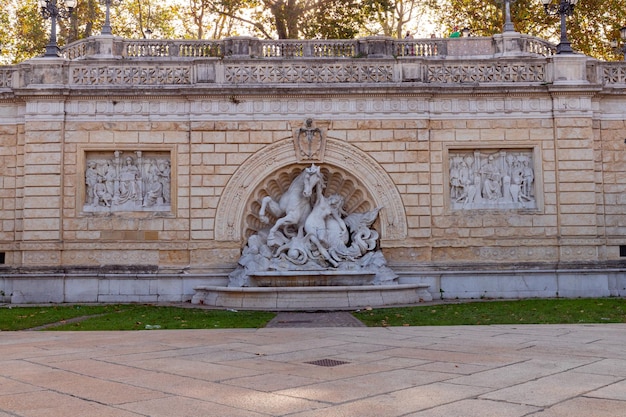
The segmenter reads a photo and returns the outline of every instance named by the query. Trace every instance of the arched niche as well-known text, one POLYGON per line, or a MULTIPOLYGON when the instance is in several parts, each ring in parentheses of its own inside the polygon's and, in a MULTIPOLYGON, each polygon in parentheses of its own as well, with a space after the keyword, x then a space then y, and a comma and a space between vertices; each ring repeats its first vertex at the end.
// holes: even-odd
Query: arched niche
MULTIPOLYGON (((233 241, 244 240, 262 226, 257 216, 261 198, 269 194, 276 199, 285 191, 291 182, 309 163, 297 163, 292 139, 285 139, 263 149, 244 162, 234 174, 226 186, 217 208, 215 238, 219 241, 233 241)), ((319 163, 327 185, 324 194, 329 195, 335 193, 341 194, 347 203, 343 206, 347 212, 363 212, 382 206, 375 228, 381 234, 381 240, 393 240, 407 238, 407 222, 401 198, 393 181, 374 159, 362 151, 340 140, 328 138, 323 163, 319 163)))

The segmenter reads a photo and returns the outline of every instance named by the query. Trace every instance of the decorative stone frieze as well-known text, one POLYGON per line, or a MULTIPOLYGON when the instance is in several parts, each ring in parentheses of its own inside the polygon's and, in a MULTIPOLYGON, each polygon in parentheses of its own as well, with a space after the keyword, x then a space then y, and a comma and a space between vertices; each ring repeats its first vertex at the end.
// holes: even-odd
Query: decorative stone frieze
POLYGON ((76 66, 72 68, 70 83, 74 85, 183 85, 192 83, 191 70, 191 66, 171 65, 156 65, 118 66, 114 65, 100 66, 89 65, 85 66, 76 66))
POLYGON ((604 84, 626 84, 626 66, 621 63, 604 63, 601 67, 601 79, 604 84))
POLYGON ((377 245, 402 285, 429 285, 434 296, 452 297, 473 294, 500 297, 625 295, 624 263, 626 248, 624 156, 626 133, 626 62, 601 62, 578 54, 557 58, 550 43, 515 33, 493 38, 441 39, 261 40, 252 38, 208 41, 131 40, 95 37, 66 47, 64 59, 37 58, 0 70, 0 290, 12 295, 12 302, 87 301, 189 301, 196 285, 226 285, 249 237, 271 231, 258 215, 264 198, 284 195, 298 173, 315 163, 324 177, 324 198, 339 194, 350 214, 379 211, 372 227, 380 236, 377 245))
POLYGON ((485 63, 477 62, 427 64, 425 69, 426 75, 424 81, 430 83, 514 83, 543 82, 547 81, 546 68, 546 63, 542 63, 518 61, 519 62, 489 62, 485 63))
POLYGON ((298 64, 250 64, 226 65, 224 82, 228 84, 309 83, 372 83, 391 82, 393 78, 393 65, 389 64, 357 63, 351 61, 346 63, 326 64, 320 64, 311 62, 298 64))

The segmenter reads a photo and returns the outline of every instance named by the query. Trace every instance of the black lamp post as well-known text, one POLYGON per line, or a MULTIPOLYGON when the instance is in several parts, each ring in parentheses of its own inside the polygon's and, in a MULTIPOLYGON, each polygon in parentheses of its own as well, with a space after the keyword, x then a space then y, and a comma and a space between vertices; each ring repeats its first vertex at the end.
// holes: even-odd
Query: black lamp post
POLYGON ((112 29, 110 23, 110 9, 111 5, 121 3, 122 0, 99 0, 101 4, 106 5, 105 22, 102 28, 101 33, 103 35, 111 35, 112 33, 112 29))
POLYGON ((60 57, 60 50, 57 43, 57 19, 60 18, 66 19, 70 17, 74 8, 76 5, 76 0, 64 0, 65 5, 58 6, 59 0, 39 0, 39 4, 41 9, 41 14, 44 19, 51 19, 51 30, 49 43, 46 46, 46 50, 44 57, 60 57))
POLYGON ((558 0, 558 5, 553 6, 550 4, 552 0, 542 0, 545 10, 548 15, 554 15, 559 14, 561 19, 560 26, 560 42, 557 46, 557 54, 570 54, 574 53, 570 43, 567 37, 566 26, 566 17, 573 15, 574 8, 578 1, 579 0, 558 0))
POLYGON ((513 3, 517 0, 502 0, 504 1, 505 13, 505 23, 503 28, 503 32, 515 32, 515 29, 513 24, 511 20, 510 3, 513 3))

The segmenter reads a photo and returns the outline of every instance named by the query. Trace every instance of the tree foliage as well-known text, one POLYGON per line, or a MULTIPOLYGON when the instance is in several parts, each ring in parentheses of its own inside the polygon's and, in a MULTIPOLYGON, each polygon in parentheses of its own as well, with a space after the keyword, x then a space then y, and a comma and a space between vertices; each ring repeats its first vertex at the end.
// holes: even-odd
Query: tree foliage
MULTIPOLYGON (((619 28, 626 23, 626 9, 622 0, 584 0, 577 3, 572 16, 567 17, 566 22, 568 38, 574 50, 599 59, 619 59, 619 54, 610 47, 611 41, 619 38, 619 28)), ((451 31, 453 26, 468 27, 474 36, 489 36, 502 32, 504 17, 503 0, 448 0, 438 5, 437 12, 439 22, 451 31)), ((558 14, 549 15, 545 12, 542 2, 538 0, 518 0, 511 3, 511 18, 516 31, 550 40, 554 43, 558 43, 560 39, 560 18, 558 14)), ((552 0, 553 5, 558 4, 557 0, 552 0)))
MULTIPOLYGON (((19 3, 19 5, 15 11, 15 25, 12 26, 13 31, 12 42, 6 46, 12 49, 14 58, 14 62, 19 62, 42 53, 49 39, 48 28, 48 22, 43 20, 41 16, 37 0, 28 0, 19 3)), ((60 26, 58 31, 63 32, 60 26)))
POLYGON ((255 0, 188 0, 185 6, 180 8, 181 12, 181 23, 184 30, 183 36, 187 38, 198 39, 203 39, 207 38, 218 39, 229 36, 237 35, 242 26, 246 24, 253 24, 246 16, 245 12, 248 11, 256 5, 255 0))
MULTIPOLYGON (((296 39, 345 39, 373 35, 400 37, 408 31, 415 36, 426 36, 442 27, 444 37, 456 26, 470 28, 473 36, 489 36, 502 32, 504 23, 503 0, 125 0, 112 3, 111 22, 114 35, 129 38, 159 38, 218 39, 230 36, 250 35, 265 38, 296 39)), ((619 28, 626 23, 626 11, 621 0, 585 0, 578 2, 573 15, 567 18, 567 33, 574 49, 587 55, 602 59, 614 60, 621 59, 621 52, 611 48, 611 41, 619 39, 619 28)), ((0 0, 0 43, 2 47, 0 63, 19 62, 42 53, 49 38, 50 21, 42 19, 37 0, 0 0)), ((540 0, 511 0, 511 15, 516 31, 540 37, 558 44, 560 31, 559 16, 546 14, 540 0)), ((104 20, 104 7, 99 0, 79 0, 71 19, 58 19, 58 44, 62 45, 100 33, 104 20)))

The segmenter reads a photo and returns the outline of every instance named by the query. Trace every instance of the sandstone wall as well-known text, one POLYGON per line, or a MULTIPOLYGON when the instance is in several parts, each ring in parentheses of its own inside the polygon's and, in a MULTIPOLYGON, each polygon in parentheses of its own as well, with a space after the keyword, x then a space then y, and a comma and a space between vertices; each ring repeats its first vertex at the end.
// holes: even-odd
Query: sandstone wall
MULTIPOLYGON (((181 283, 189 273, 198 281, 211 278, 219 282, 234 268, 249 231, 261 227, 256 212, 260 198, 276 190, 295 169, 315 162, 351 190, 353 207, 385 206, 376 225, 381 234, 381 244, 390 266, 407 278, 433 283, 433 294, 442 286, 440 271, 546 271, 571 270, 585 284, 579 270, 594 269, 612 281, 612 293, 623 293, 626 252, 626 144, 626 97, 621 83, 609 86, 586 72, 599 71, 582 56, 560 60, 534 57, 546 72, 540 80, 489 83, 437 82, 428 83, 405 80, 355 83, 229 84, 190 82, 186 85, 85 85, 67 78, 75 63, 65 60, 34 60, 13 71, 32 81, 3 87, 0 101, 0 251, 3 255, 0 288, 5 294, 16 288, 14 278, 35 279, 94 279, 74 292, 73 299, 94 301, 188 299, 193 283, 181 283), (162 209, 152 207, 113 211, 104 202, 91 208, 86 175, 90 161, 114 161, 116 155, 167 161, 171 168, 170 194, 162 209), (486 163, 490 156, 510 168, 528 163, 534 175, 527 197, 471 204, 453 179, 457 164, 467 161, 486 163), (308 118, 323 134, 324 148, 314 157, 302 158, 297 149, 298 133, 308 118), (117 275, 127 280, 151 276, 147 287, 165 285, 167 290, 136 289, 132 283, 116 284, 104 278, 117 275)), ((390 74, 415 74, 417 63, 389 61, 390 74)), ((220 62, 196 64, 183 62, 199 74, 220 74, 220 62)), ((79 62, 82 70, 100 61, 79 62)))

